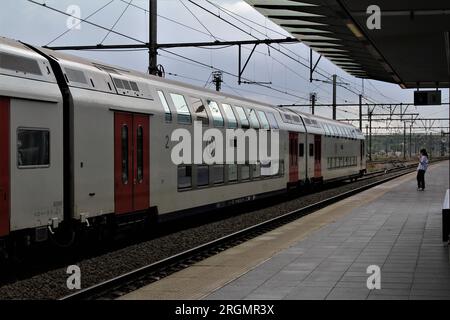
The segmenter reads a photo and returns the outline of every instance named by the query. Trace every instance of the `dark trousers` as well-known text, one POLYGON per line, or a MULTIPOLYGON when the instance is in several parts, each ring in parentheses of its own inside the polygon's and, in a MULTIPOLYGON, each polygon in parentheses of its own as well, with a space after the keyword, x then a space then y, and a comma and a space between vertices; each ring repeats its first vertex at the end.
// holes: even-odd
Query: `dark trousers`
POLYGON ((424 175, 425 177, 425 171, 423 170, 418 170, 417 175, 418 188, 419 188, 425 189, 425 180, 424 175))

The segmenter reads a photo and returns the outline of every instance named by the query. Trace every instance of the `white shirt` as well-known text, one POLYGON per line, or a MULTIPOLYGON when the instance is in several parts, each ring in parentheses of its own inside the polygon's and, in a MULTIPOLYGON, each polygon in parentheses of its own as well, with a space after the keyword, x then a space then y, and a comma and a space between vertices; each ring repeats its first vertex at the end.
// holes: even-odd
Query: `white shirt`
POLYGON ((417 170, 422 170, 426 171, 428 166, 428 158, 426 156, 422 155, 421 156, 419 160, 419 164, 417 170))

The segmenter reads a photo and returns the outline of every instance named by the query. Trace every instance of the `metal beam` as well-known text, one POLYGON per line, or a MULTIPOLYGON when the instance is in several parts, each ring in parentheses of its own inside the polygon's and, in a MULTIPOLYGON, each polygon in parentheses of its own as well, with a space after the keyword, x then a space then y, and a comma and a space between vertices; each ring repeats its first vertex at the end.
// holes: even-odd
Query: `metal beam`
MULTIPOLYGON (((282 39, 266 39, 254 40, 232 41, 225 41, 203 42, 192 42, 174 43, 156 44, 156 48, 159 49, 190 47, 208 47, 223 46, 259 44, 286 43, 298 42, 298 40, 293 38, 284 38, 282 39)), ((109 50, 118 49, 129 49, 150 48, 150 43, 142 43, 140 44, 132 44, 110 45, 104 45, 100 44, 94 45, 86 45, 64 46, 51 46, 46 48, 53 50, 100 50, 105 49, 109 50)))
POLYGON ((316 68, 322 57, 322 55, 320 55, 318 59, 313 66, 313 51, 314 50, 310 49, 310 81, 312 84, 313 80, 313 74, 316 68))

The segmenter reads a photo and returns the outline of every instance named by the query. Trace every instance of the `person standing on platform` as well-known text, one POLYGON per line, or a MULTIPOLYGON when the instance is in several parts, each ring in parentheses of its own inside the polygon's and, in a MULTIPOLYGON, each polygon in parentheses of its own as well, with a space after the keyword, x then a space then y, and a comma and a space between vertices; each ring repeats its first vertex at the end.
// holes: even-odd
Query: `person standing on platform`
POLYGON ((418 168, 417 169, 417 173, 418 191, 424 191, 425 187, 425 173, 427 169, 428 165, 428 155, 426 150, 425 149, 421 149, 420 151, 420 155, 418 156, 419 162, 418 168))

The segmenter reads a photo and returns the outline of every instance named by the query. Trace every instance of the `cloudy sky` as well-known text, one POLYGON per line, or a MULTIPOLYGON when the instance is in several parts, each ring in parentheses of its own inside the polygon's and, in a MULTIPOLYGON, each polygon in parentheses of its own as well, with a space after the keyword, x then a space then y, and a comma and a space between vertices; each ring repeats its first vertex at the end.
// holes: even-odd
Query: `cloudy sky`
MULTIPOLYGON (((32 3, 27 0, 2 0, 2 9, 0 13, 0 36, 8 37, 41 46, 113 44, 123 44, 138 43, 132 39, 148 42, 148 0, 102 0, 33 0, 66 13, 74 4, 80 8, 82 18, 109 29, 114 27, 112 32, 82 22, 79 28, 68 29, 68 16, 32 3), (127 38, 113 32, 124 34, 127 38)), ((253 39, 251 35, 260 38, 279 38, 289 35, 283 30, 262 16, 242 0, 195 0, 195 2, 242 28, 245 32, 240 31, 199 8, 187 0, 158 0, 158 42, 163 43, 226 40, 240 40, 253 39)), ((269 101, 275 104, 308 103, 310 92, 317 92, 319 103, 332 103, 332 91, 331 84, 321 81, 309 82, 309 71, 305 66, 264 45, 259 45, 243 76, 249 80, 257 82, 270 83, 271 89, 249 84, 237 85, 237 78, 229 74, 224 75, 223 91, 264 101, 269 101)), ((210 82, 211 66, 235 75, 238 68, 237 46, 224 48, 213 49, 205 48, 177 48, 159 52, 158 62, 164 66, 167 77, 201 86, 212 87, 210 82), (201 62, 203 66, 185 58, 201 62)), ((332 74, 337 74, 342 87, 338 87, 338 103, 356 103, 363 89, 362 81, 344 72, 326 59, 322 59, 319 65, 320 73, 327 76, 315 75, 318 79, 329 80, 332 74)), ((148 62, 148 56, 145 50, 120 52, 100 51, 78 51, 70 53, 145 72, 148 62)), ((392 84, 365 80, 364 85, 364 96, 372 102, 381 103, 412 102, 413 92, 392 84)), ((282 46, 274 45, 283 52, 307 65, 309 60, 309 50, 304 44, 285 44, 282 46)), ((422 117, 448 117, 448 106, 442 107, 410 107, 407 112, 419 112, 422 117)), ((338 118, 357 118, 357 108, 339 108, 338 118)), ((331 118, 331 107, 319 107, 315 113, 331 118)), ((448 90, 443 90, 443 101, 448 102, 448 90)), ((249 54, 251 47, 247 47, 243 50, 244 56, 249 54)), ((380 122, 373 126, 384 126, 386 122, 380 122)), ((401 125, 398 121, 391 126, 401 125)), ((301 111, 309 111, 307 107, 301 111)))

